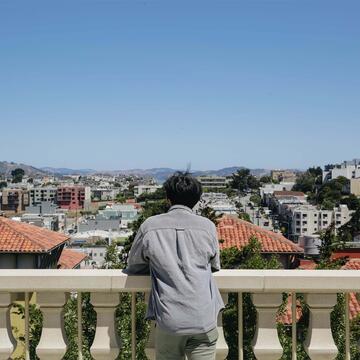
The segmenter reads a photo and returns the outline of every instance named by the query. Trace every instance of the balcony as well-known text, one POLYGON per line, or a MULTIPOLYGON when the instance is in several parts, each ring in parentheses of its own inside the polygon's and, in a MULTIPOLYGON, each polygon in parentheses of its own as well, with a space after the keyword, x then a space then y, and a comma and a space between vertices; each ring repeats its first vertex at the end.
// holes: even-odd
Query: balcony
MULTIPOLYGON (((76 294, 78 301, 78 319, 82 318, 81 293, 90 292, 91 302, 97 314, 95 337, 89 349, 94 360, 116 359, 120 350, 115 323, 115 310, 121 300, 120 293, 131 293, 131 338, 132 360, 136 360, 136 323, 135 319, 136 293, 148 293, 150 289, 150 278, 143 276, 127 276, 119 270, 0 270, 0 360, 8 359, 15 346, 11 329, 9 309, 17 296, 25 299, 25 338, 26 360, 30 359, 29 352, 29 299, 31 293, 36 292, 37 303, 43 315, 43 324, 40 341, 37 346, 36 353, 41 360, 61 360, 67 349, 67 342, 63 325, 63 308, 69 293, 76 294)), ((337 300, 337 293, 345 293, 345 349, 342 358, 350 360, 349 293, 360 291, 360 272, 355 270, 224 270, 214 274, 225 304, 229 293, 236 293, 238 299, 242 299, 244 293, 251 293, 253 303, 257 311, 257 324, 252 346, 258 360, 278 360, 282 355, 283 349, 279 340, 276 320, 279 307, 283 302, 283 293, 303 294, 309 309, 309 321, 307 337, 303 344, 305 351, 312 360, 335 359, 338 353, 331 331, 330 315, 337 300)), ((238 359, 244 360, 243 323, 243 302, 238 300, 238 338, 238 359)), ((228 346, 225 340, 221 313, 218 320, 219 336, 216 359, 225 359, 228 352, 228 346)), ((154 328, 152 324, 146 352, 149 359, 154 359, 154 328)), ((297 359, 296 346, 296 322, 292 322, 291 328, 292 340, 292 353, 287 359, 297 359)), ((77 322, 78 336, 78 349, 82 349, 82 320, 77 322)), ((292 296, 292 318, 296 319, 296 297, 292 296)), ((79 350, 78 359, 82 359, 82 354, 79 350)))

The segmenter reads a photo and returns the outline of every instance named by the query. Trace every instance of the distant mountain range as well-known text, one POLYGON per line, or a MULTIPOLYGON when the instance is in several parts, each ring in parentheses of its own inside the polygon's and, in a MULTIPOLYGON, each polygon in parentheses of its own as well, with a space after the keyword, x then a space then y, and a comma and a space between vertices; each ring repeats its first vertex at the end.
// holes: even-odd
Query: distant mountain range
MULTIPOLYGON (((38 168, 28 165, 4 161, 0 161, 0 174, 10 175, 12 170, 17 168, 21 168, 25 171, 26 175, 44 175, 49 174, 61 176, 72 175, 108 174, 111 175, 134 175, 146 177, 152 177, 157 181, 161 183, 165 181, 169 176, 179 169, 167 168, 134 169, 124 170, 119 170, 101 171, 93 169, 78 169, 62 168, 44 167, 38 168)), ((245 167, 233 166, 235 167, 228 167, 216 170, 211 170, 199 171, 195 170, 191 171, 195 176, 207 175, 222 176, 228 176, 234 173, 238 170, 245 167)), ((251 169, 251 173, 256 176, 268 175, 270 171, 266 169, 251 169)))
POLYGON ((61 168, 45 167, 41 167, 41 170, 46 172, 47 173, 57 175, 87 175, 97 173, 97 170, 91 169, 79 169, 61 168))
MULTIPOLYGON (((98 174, 121 175, 135 175, 145 177, 152 177, 157 181, 161 183, 165 181, 169 176, 179 170, 172 168, 161 168, 139 169, 119 170, 99 171, 92 169, 78 169, 78 170, 63 168, 59 168, 43 167, 41 169, 49 173, 61 175, 75 175, 73 174, 81 175, 98 174)), ((222 176, 228 176, 234 173, 238 170, 245 167, 228 167, 217 170, 195 171, 197 170, 191 171, 195 176, 207 175, 222 176)), ((261 176, 269 173, 270 171, 266 169, 252 169, 251 173, 256 176, 261 176)))
POLYGON ((32 166, 20 163, 9 162, 5 161, 0 161, 0 174, 8 176, 12 174, 10 173, 17 168, 22 168, 25 172, 26 175, 35 175, 37 174, 41 175, 45 175, 46 173, 47 172, 32 166))

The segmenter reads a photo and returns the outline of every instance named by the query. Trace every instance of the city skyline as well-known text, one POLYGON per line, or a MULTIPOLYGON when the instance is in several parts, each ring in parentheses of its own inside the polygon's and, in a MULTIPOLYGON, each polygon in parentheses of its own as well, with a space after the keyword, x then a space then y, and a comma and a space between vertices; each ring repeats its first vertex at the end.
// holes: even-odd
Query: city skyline
POLYGON ((186 168, 188 163, 198 170, 236 166, 271 168, 305 168, 353 158, 360 128, 359 88, 360 30, 358 19, 360 4, 355 1, 340 3, 336 1, 227 1, 171 2, 159 1, 85 2, 63 1, 59 3, 36 0, 30 3, 4 0, 0 5, 0 130, 1 134, 0 151, 1 159, 39 166, 106 169, 119 169, 165 167, 186 168))

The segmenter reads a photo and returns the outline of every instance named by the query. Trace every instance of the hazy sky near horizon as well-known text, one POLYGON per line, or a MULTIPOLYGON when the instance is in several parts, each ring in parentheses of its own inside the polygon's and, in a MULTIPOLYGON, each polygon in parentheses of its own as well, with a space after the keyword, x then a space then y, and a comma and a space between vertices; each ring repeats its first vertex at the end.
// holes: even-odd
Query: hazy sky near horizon
POLYGON ((0 0, 0 160, 16 161, 41 166, 106 169, 165 167, 185 168, 189 162, 193 169, 206 169, 237 165, 268 168, 302 168, 359 157, 360 111, 360 2, 356 0, 237 0, 146 1, 126 0, 51 0, 37 1, 0 0))

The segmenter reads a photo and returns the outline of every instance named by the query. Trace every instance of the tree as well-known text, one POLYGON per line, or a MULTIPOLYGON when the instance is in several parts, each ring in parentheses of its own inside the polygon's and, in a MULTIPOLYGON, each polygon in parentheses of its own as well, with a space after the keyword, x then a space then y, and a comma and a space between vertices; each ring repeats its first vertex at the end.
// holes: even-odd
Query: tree
POLYGON ((218 222, 221 217, 221 215, 217 215, 216 213, 211 207, 207 206, 200 210, 200 215, 207 218, 212 221, 216 226, 218 222))
POLYGON ((23 176, 25 175, 25 171, 21 168, 15 168, 11 173, 13 179, 12 182, 14 183, 18 183, 22 182, 23 176))
POLYGON ((238 218, 242 220, 246 221, 250 223, 252 223, 251 219, 249 214, 244 212, 245 211, 238 211, 237 214, 238 214, 238 218))
POLYGON ((338 236, 341 242, 352 242, 356 236, 360 235, 360 207, 359 207, 352 216, 351 220, 345 224, 341 226, 338 232, 338 236))
POLYGON ((311 167, 304 173, 299 175, 293 188, 294 191, 300 191, 306 193, 315 193, 318 186, 321 186, 322 182, 322 169, 319 167, 311 167))
POLYGON ((273 182, 272 178, 270 177, 272 176, 266 175, 264 177, 263 175, 260 179, 260 183, 263 184, 268 184, 273 182))
POLYGON ((354 210, 355 211, 359 209, 360 209, 360 199, 356 196, 354 194, 350 194, 347 196, 342 198, 341 200, 341 204, 343 204, 347 205, 350 210, 354 210))
POLYGON ((250 202, 254 203, 255 206, 259 207, 261 204, 261 196, 258 194, 253 194, 250 198, 250 202))
POLYGON ((317 261, 317 269, 335 269, 345 264, 346 259, 333 260, 332 257, 333 252, 343 248, 343 243, 336 237, 335 232, 335 225, 331 224, 328 228, 320 232, 320 236, 321 244, 319 248, 319 257, 317 261))
POLYGON ((0 189, 6 188, 7 186, 7 182, 5 181, 1 181, 0 184, 0 189))
POLYGON ((162 200, 166 199, 166 196, 165 189, 162 187, 153 192, 154 193, 146 193, 146 192, 142 194, 137 197, 137 201, 140 202, 155 200, 162 200))
POLYGON ((236 172, 236 173, 232 175, 232 178, 230 184, 231 187, 241 192, 244 192, 248 190, 258 189, 260 187, 260 183, 257 179, 256 177, 251 174, 249 169, 241 169, 236 172))
POLYGON ((339 177, 332 180, 322 185, 319 189, 316 198, 316 202, 321 206, 329 210, 332 210, 334 206, 338 206, 342 201, 343 197, 349 194, 350 184, 350 180, 344 177, 339 177))

